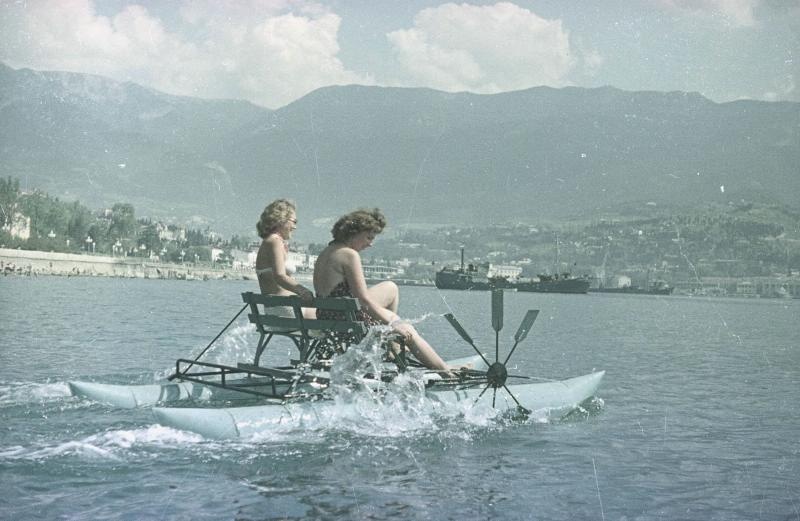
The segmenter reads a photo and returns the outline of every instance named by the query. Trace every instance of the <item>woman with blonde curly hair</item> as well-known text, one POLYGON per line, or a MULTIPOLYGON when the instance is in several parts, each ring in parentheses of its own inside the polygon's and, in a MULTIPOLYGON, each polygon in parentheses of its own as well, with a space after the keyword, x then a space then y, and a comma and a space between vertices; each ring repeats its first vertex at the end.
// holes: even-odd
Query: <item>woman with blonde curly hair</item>
MULTIPOLYGON (((262 239, 256 258, 256 272, 262 293, 281 296, 298 295, 305 300, 313 300, 313 293, 295 280, 292 276, 296 270, 294 264, 287 261, 288 253, 288 242, 297 225, 296 208, 293 202, 286 199, 277 199, 271 203, 264 209, 256 226, 259 235, 262 239)), ((281 315, 294 316, 291 308, 275 308, 274 312, 281 315)), ((304 317, 313 318, 313 310, 304 310, 304 317)))
MULTIPOLYGON (((381 233, 386 225, 386 219, 378 208, 356 210, 341 217, 332 228, 333 240, 319 255, 314 267, 314 286, 318 297, 356 297, 362 306, 358 318, 369 326, 388 325, 403 336, 412 353, 427 367, 438 370, 446 371, 450 369, 437 353, 419 334, 413 326, 402 321, 398 315, 399 293, 397 285, 390 281, 384 281, 371 287, 367 286, 364 276, 359 252, 371 246, 376 236, 381 233)), ((337 312, 319 309, 318 319, 338 319, 337 312)))

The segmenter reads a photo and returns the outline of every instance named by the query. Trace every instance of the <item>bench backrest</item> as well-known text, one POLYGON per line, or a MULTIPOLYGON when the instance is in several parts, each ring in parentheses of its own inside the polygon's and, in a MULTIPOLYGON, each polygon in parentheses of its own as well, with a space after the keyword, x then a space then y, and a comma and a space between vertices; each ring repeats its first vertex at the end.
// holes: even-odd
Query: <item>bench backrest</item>
POLYGON ((262 332, 271 333, 283 332, 287 330, 306 330, 348 332, 362 335, 366 334, 367 329, 365 323, 356 319, 356 313, 360 308, 356 298, 340 297, 315 298, 311 303, 302 301, 298 296, 276 296, 250 292, 246 292, 242 294, 243 302, 250 305, 249 320, 262 332), (302 308, 314 308, 320 310, 331 310, 343 314, 344 320, 316 319, 303 318, 302 308), (281 310, 273 310, 269 308, 284 308, 281 310))

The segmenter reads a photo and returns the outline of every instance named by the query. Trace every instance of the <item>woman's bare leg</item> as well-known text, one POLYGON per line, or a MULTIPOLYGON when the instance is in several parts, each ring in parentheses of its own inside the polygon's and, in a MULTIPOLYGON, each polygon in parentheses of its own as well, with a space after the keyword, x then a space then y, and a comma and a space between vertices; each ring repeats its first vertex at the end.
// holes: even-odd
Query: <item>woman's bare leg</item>
POLYGON ((412 326, 407 326, 411 332, 411 338, 409 343, 409 347, 416 358, 428 368, 445 371, 448 371, 450 368, 423 337, 412 326))
POLYGON ((396 284, 390 281, 385 281, 368 288, 371 297, 382 307, 391 311, 396 314, 399 308, 399 290, 396 284))
MULTIPOLYGON (((426 367, 437 370, 448 371, 450 368, 423 337, 409 324, 403 324, 402 328, 410 333, 411 339, 407 342, 407 346, 418 360, 423 363, 426 367)), ((390 281, 385 281, 368 288, 368 291, 371 295, 381 306, 390 311, 394 316, 393 320, 399 319, 397 313, 399 306, 399 290, 396 284, 390 281)))

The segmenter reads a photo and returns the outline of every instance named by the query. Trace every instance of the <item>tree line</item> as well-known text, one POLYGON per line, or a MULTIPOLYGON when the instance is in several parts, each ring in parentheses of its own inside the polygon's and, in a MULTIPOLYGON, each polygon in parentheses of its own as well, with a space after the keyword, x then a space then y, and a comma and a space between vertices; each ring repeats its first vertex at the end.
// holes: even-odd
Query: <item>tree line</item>
MULTIPOLYGON (((124 256, 147 256, 158 255, 161 259, 174 262, 187 261, 211 261, 211 247, 218 247, 224 250, 246 247, 247 239, 237 236, 225 241, 207 230, 183 229, 175 225, 155 222, 147 218, 136 218, 134 206, 128 203, 116 203, 109 208, 94 212, 77 201, 65 202, 38 190, 22 192, 18 178, 0 178, 0 247, 72 253, 85 252, 124 256), (28 237, 20 236, 19 231, 29 231, 28 237)), ((231 259, 229 254, 222 259, 231 259)))

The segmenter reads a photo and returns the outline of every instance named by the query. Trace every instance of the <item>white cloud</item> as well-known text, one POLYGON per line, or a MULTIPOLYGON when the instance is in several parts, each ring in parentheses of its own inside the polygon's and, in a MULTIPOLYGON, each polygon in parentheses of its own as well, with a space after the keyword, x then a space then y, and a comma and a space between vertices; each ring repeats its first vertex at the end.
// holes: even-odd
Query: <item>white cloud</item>
POLYGON ((161 71, 170 71, 183 61, 189 61, 197 57, 196 49, 166 31, 160 21, 150 16, 143 7, 134 5, 127 7, 112 18, 97 15, 91 3, 85 0, 56 0, 4 6, 4 30, 0 42, 0 58, 12 65, 90 73, 110 76, 123 80, 140 78, 157 88, 169 83, 171 78, 161 77, 161 71), (6 19, 13 19, 14 23, 6 25, 6 19))
POLYGON ((186 21, 196 24, 203 24, 214 22, 228 23, 233 20, 242 21, 250 18, 261 19, 278 15, 292 9, 303 10, 311 10, 313 5, 304 0, 181 0, 180 13, 186 21))
POLYGON ((661 4, 671 8, 686 12, 707 16, 716 17, 728 24, 737 27, 742 27, 751 26, 756 23, 754 13, 755 9, 759 6, 761 0, 656 0, 661 4))
POLYGON ((254 28, 252 35, 255 45, 248 46, 251 54, 243 58, 250 71, 256 71, 261 80, 258 84, 269 83, 272 91, 285 100, 291 99, 321 86, 332 84, 361 83, 370 83, 371 80, 346 70, 340 60, 335 57, 339 51, 337 36, 341 18, 330 13, 314 19, 289 14, 268 19, 254 28))
MULTIPOLYGON (((412 83, 448 91, 467 91, 487 93, 522 89, 537 85, 562 86, 568 84, 566 77, 578 61, 570 45, 568 34, 559 20, 547 20, 528 10, 511 3, 503 2, 488 6, 458 5, 450 3, 422 10, 415 16, 412 28, 391 32, 387 36, 401 65, 412 79, 412 83)), ((599 55, 591 58, 593 64, 599 63, 599 55)))
POLYGON ((181 26, 168 28, 159 18, 140 5, 129 5, 113 16, 100 16, 91 0, 43 0, 38 2, 3 4, 0 14, 0 59, 13 66, 91 73, 141 83, 169 93, 206 97, 244 98, 269 107, 279 107, 323 85, 353 83, 372 83, 371 79, 348 71, 337 57, 340 18, 315 3, 288 0, 206 1, 187 2, 180 10, 181 26))

